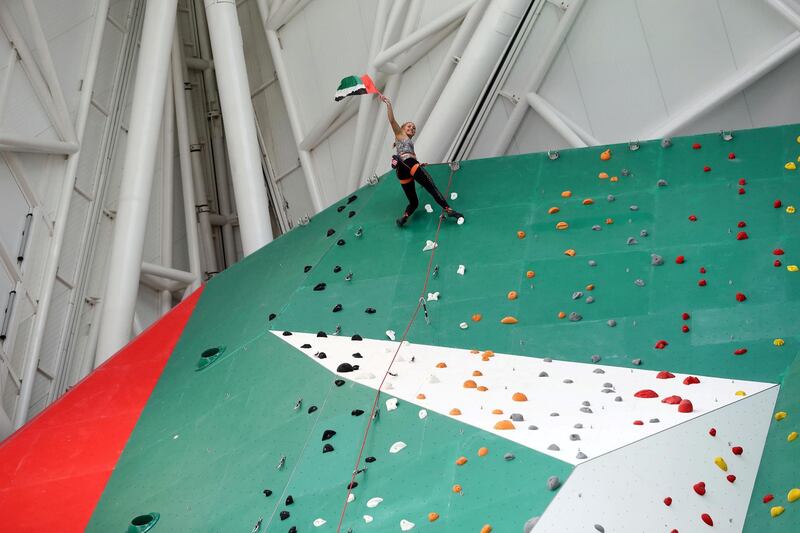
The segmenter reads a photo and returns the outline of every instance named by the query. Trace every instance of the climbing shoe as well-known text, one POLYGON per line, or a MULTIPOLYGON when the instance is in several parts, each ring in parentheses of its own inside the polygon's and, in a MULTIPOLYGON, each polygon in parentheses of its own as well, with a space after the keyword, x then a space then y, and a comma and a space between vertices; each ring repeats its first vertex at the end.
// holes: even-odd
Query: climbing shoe
POLYGON ((451 218, 456 218, 456 219, 464 217, 462 216, 464 215, 460 213, 451 208, 447 208, 446 211, 447 216, 451 218))
POLYGON ((396 222, 399 227, 403 227, 407 222, 409 217, 409 215, 404 213, 401 217, 396 220, 396 222))

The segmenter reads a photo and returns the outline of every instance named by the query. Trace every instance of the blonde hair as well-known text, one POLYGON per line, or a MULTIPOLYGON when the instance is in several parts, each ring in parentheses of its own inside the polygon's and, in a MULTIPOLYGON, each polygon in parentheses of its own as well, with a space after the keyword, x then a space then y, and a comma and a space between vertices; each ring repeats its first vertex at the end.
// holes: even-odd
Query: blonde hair
MULTIPOLYGON (((400 125, 401 130, 408 124, 413 124, 413 121, 406 121, 400 125)), ((397 141, 393 142, 392 147, 393 149, 396 148, 396 142, 397 141)))

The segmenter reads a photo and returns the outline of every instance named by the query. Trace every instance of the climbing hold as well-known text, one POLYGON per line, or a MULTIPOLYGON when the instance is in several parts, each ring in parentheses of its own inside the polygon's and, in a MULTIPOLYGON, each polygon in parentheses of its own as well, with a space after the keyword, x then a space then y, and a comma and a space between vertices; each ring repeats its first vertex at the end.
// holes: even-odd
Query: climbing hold
POLYGON ((354 334, 351 338, 351 340, 356 341, 361 341, 364 339, 358 334, 354 334))
POLYGON ((525 232, 520 230, 521 231, 517 231, 517 237, 520 239, 524 239, 526 235, 526 233, 525 232))
POLYGON ((595 524, 594 527, 594 529, 600 533, 605 533, 605 530, 603 526, 599 524, 595 524))
POLYGON ((732 160, 736 158, 735 153, 732 152, 728 154, 728 159, 732 160))
POLYGON ((472 380, 466 380, 463 384, 463 388, 476 388, 477 386, 476 382, 472 380))
POLYGON ((507 298, 510 300, 516 300, 518 296, 518 295, 517 291, 511 291, 507 294, 507 298))
POLYGON ((369 515, 363 515, 363 517, 362 517, 365 522, 366 523, 370 523, 373 521, 373 517, 369 515))
POLYGON ((334 382, 337 387, 342 387, 340 386, 344 385, 345 381, 340 379, 338 379, 334 381, 334 382))
POLYGON ((787 206, 786 211, 786 213, 790 214, 794 214, 796 212, 796 208, 795 207, 790 205, 791 206, 787 206))
POLYGON ((778 207, 779 209, 782 205, 782 204, 781 200, 778 199, 773 202, 773 207, 777 209, 778 207))
POLYGON ((407 446, 404 442, 400 441, 398 441, 391 445, 389 452, 395 454, 402 450, 403 449, 407 446))
POLYGON ((733 393, 737 396, 741 396, 742 397, 746 395, 746 393, 744 391, 740 390, 733 393))
POLYGON ((738 302, 742 302, 746 300, 747 299, 746 296, 742 293, 741 292, 737 292, 735 296, 735 298, 738 302))
POLYGON ((713 521, 710 515, 704 512, 701 516, 701 520, 706 524, 710 526, 713 526, 713 521))
POLYGON ((693 490, 699 495, 705 495, 706 491, 705 483, 701 481, 693 485, 693 490))
POLYGON ((333 270, 334 273, 338 273, 341 272, 342 268, 340 267, 342 266, 336 265, 333 270))
POLYGON ((426 243, 423 249, 423 251, 430 251, 437 247, 438 247, 438 243, 435 242, 430 240, 426 240, 426 243))
POLYGON ((614 327, 618 324, 617 323, 615 320, 611 319, 607 321, 607 325, 610 327, 614 327))
POLYGON ((524 418, 522 414, 518 413, 514 413, 510 415, 510 419, 513 421, 518 422, 524 421, 524 418))
POLYGON ((418 413, 418 417, 421 419, 425 419, 426 418, 428 413, 427 412, 425 409, 421 409, 418 413))
POLYGON ((659 379, 671 379, 675 377, 675 375, 670 372, 666 371, 661 371, 657 373, 656 378, 659 379))
POLYGON ((683 313, 682 314, 682 319, 685 320, 689 320, 691 318, 689 314, 685 312, 683 313))
POLYGON ((566 198, 567 198, 571 197, 572 193, 570 192, 572 191, 566 190, 561 193, 561 197, 566 198))
POLYGON ((326 520, 325 520, 321 518, 318 518, 313 521, 313 525, 316 527, 320 527, 326 523, 326 520))
POLYGON ((730 483, 734 483, 736 479, 736 476, 731 474, 730 474, 726 476, 726 480, 730 483))
POLYGON ((797 168, 794 162, 789 162, 784 165, 784 167, 785 169, 790 170, 794 170, 797 168))
POLYGON ((678 264, 683 264, 685 261, 685 257, 682 255, 680 255, 676 257, 675 262, 678 264))
POLYGON ((346 373, 354 371, 354 366, 349 363, 344 362, 346 363, 341 363, 337 368, 337 372, 342 373, 346 373))
POLYGON ((658 394, 654 391, 650 389, 644 389, 635 393, 634 396, 638 398, 657 398, 658 394))
POLYGON ((463 276, 465 273, 465 265, 461 264, 463 265, 459 265, 457 269, 457 274, 463 276))
POLYGON ((800 499, 800 488, 793 488, 788 492, 787 496, 787 500, 791 503, 792 503, 800 499))
POLYGON ((697 221, 697 217, 694 215, 690 215, 688 218, 689 220, 695 222, 693 221, 697 221))
POLYGON ((528 401, 528 400, 527 396, 523 393, 519 392, 517 392, 513 394, 512 399, 513 401, 520 402, 524 402, 528 401))
POLYGON ((531 279, 535 277, 535 272, 533 271, 527 271, 526 276, 529 279, 531 279))
POLYGON ((400 522, 400 527, 402 531, 408 531, 414 528, 415 524, 407 520, 403 519, 400 522))
POLYGON ((736 349, 734 352, 735 355, 742 355, 747 353, 747 349, 745 348, 738 348, 740 349, 736 349))
POLYGON ((337 245, 340 246, 344 246, 346 243, 347 242, 343 239, 339 239, 337 242, 337 245))
POLYGON ((728 470, 728 467, 726 463, 722 457, 719 456, 714 459, 714 462, 721 470, 726 471, 728 470))
POLYGON ((516 429, 513 423, 509 420, 500 420, 502 421, 498 421, 494 426, 494 429, 499 430, 512 430, 516 429))
POLYGON ((707 285, 707 281, 704 279, 700 279, 698 282, 698 286, 703 287, 707 285))
POLYGON ((428 520, 431 522, 437 521, 440 515, 438 513, 434 512, 431 512, 429 513, 428 514, 428 520))
POLYGON ((317 406, 313 405, 309 407, 307 411, 308 414, 312 414, 314 412, 318 410, 317 406))
POLYGON ((639 420, 635 420, 633 423, 633 425, 637 425, 640 426, 644 425, 643 421, 639 420))
POLYGON ((699 378, 698 378, 694 376, 688 376, 683 380, 683 384, 686 385, 699 384, 700 382, 699 378))
POLYGON ((456 484, 454 486, 453 484, 452 490, 454 493, 458 493, 458 494, 462 493, 463 490, 461 486, 462 485, 456 484))
POLYGON ((684 324, 681 329, 682 331, 682 332, 686 333, 690 331, 690 328, 688 326, 684 324))
POLYGON ((377 310, 371 307, 367 307, 365 310, 365 313, 368 314, 375 314, 377 310))
POLYGON ((561 221, 556 224, 556 229, 559 230, 564 230, 568 228, 569 226, 567 222, 561 221))
POLYGON ((703 167, 703 171, 705 172, 709 172, 711 171, 711 167, 706 165, 706 166, 703 167))
POLYGON ((654 266, 660 266, 664 264, 664 260, 663 257, 657 254, 651 254, 651 265, 654 266))
POLYGON ((731 448, 731 452, 735 455, 739 456, 743 454, 743 448, 740 446, 735 446, 731 448))
POLYGON ((705 268, 706 267, 700 267, 699 271, 702 275, 703 274, 707 272, 705 268))
POLYGON ((336 431, 331 429, 327 429, 323 432, 322 441, 330 440, 329 439, 336 435, 336 431))
POLYGON ((548 214, 555 214, 559 212, 561 210, 557 207, 552 207, 548 209, 548 214))
POLYGON ((458 416, 462 414, 462 413, 459 408, 454 408, 450 410, 449 414, 452 416, 458 416))
POLYGON ((321 291, 325 290, 326 286, 326 283, 322 282, 321 282, 317 284, 316 284, 313 289, 315 291, 321 291))
POLYGON ((798 435, 798 432, 794 431, 790 433, 789 433, 787 437, 787 441, 790 442, 792 442, 797 439, 798 435))
POLYGON ((569 255, 567 256, 573 257, 577 254, 576 253, 574 249, 568 249, 564 251, 564 255, 569 255))
POLYGON ((336 304, 332 310, 332 312, 337 313, 335 312, 340 312, 343 308, 341 304, 336 304))
POLYGON ((692 146, 693 149, 697 150, 701 148, 701 144, 697 143, 694 143, 692 146))
POLYGON ((351 416, 360 416, 364 414, 364 411, 360 409, 355 409, 351 411, 351 416))
POLYGON ((788 265, 787 268, 788 271, 793 272, 797 272, 800 268, 796 265, 788 265))
POLYGON ((490 533, 492 532, 492 528, 490 525, 486 524, 481 528, 480 533, 490 533))
POLYGON ((745 189, 740 187, 738 190, 738 194, 740 195, 744 195, 746 192, 746 190, 745 189))
POLYGON ((293 497, 290 495, 289 494, 285 500, 285 505, 290 505, 294 503, 293 497))
POLYGON ((393 341, 396 339, 396 336, 394 331, 392 330, 387 330, 385 333, 388 338, 393 341))
POLYGON ((605 172, 601 172, 598 174, 598 178, 601 179, 606 179, 610 176, 605 172))
POLYGON ((776 346, 783 346, 785 343, 784 339, 780 338, 777 338, 773 340, 773 344, 776 346))
POLYGON ((768 503, 774 499, 774 496, 771 494, 767 494, 762 498, 762 502, 766 504, 767 503, 768 503))
POLYGON ((367 463, 372 463, 376 461, 376 458, 371 456, 370 456, 365 459, 366 464, 367 463))
POLYGON ((638 242, 635 238, 631 237, 628 237, 626 241, 626 244, 629 245, 633 245, 638 244, 638 242))
POLYGON ((683 399, 678 405, 678 412, 683 413, 689 413, 693 412, 693 406, 691 401, 687 399, 683 399))
POLYGON ((511 316, 507 316, 502 319, 501 320, 500 322, 504 324, 514 324, 518 323, 518 321, 515 317, 511 316))
POLYGON ((594 200, 590 198, 589 198, 582 200, 582 205, 592 205, 594 202, 594 200))
POLYGON ((664 349, 669 344, 667 341, 663 340, 659 340, 655 345, 655 349, 664 349))
POLYGON ((473 322, 477 322, 481 321, 482 317, 482 315, 478 313, 472 315, 471 319, 473 322))
POLYGON ((488 448, 484 447, 482 447, 478 449, 477 454, 478 456, 482 457, 486 456, 489 452, 488 448))
POLYGON ((572 299, 575 300, 580 298, 583 296, 583 292, 579 291, 577 291, 572 294, 572 299))
POLYGON ((280 520, 283 521, 289 518, 290 517, 290 513, 287 511, 284 510, 279 513, 280 520))
POLYGON ((775 506, 770 509, 770 513, 773 518, 778 516, 782 514, 785 510, 785 508, 781 506, 775 506))
POLYGON ((386 400, 385 404, 387 409, 387 411, 392 411, 397 409, 398 402, 397 398, 392 398, 387 400, 386 400))
POLYGON ((456 460, 455 464, 459 466, 462 466, 468 462, 467 458, 463 456, 461 456, 456 460))
POLYGON ((672 499, 671 497, 665 497, 663 501, 666 506, 670 506, 671 505, 673 500, 672 499))
POLYGON ((673 405, 676 405, 680 403, 682 399, 681 397, 676 395, 672 395, 667 397, 662 400, 662 403, 673 405))
POLYGON ((582 315, 581 315, 576 312, 571 312, 568 317, 569 320, 575 322, 582 320, 582 315))
POLYGON ((548 489, 552 491, 556 490, 557 489, 561 486, 561 482, 559 478, 556 476, 550 476, 547 480, 546 484, 548 489))
POLYGON ((609 149, 604 150, 606 151, 601 152, 600 157, 601 160, 606 161, 611 159, 611 150, 609 149))

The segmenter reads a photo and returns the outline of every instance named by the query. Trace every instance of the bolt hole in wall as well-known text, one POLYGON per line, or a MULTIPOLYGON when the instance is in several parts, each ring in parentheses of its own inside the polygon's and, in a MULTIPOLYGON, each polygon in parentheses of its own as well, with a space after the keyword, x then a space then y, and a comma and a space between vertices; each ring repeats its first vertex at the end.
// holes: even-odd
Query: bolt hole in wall
POLYGON ((196 370, 199 371, 205 369, 221 357, 221 355, 225 352, 225 348, 224 344, 219 346, 211 347, 204 350, 200 355, 200 360, 198 361, 196 370))
POLYGON ((131 520, 131 522, 127 530, 127 533, 144 533, 152 529, 158 521, 160 517, 159 513, 152 512, 146 514, 137 516, 131 520))

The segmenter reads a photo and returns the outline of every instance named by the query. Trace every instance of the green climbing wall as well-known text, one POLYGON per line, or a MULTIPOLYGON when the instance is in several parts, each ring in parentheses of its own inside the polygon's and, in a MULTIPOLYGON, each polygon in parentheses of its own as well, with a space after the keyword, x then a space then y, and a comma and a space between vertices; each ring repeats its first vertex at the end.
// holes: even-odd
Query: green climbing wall
MULTIPOLYGON (((783 168, 800 154, 798 125, 737 132, 728 143, 717 134, 674 139, 667 149, 657 141, 643 143, 635 152, 626 145, 611 146, 612 159, 603 162, 598 155, 607 147, 563 151, 556 160, 537 154, 462 162, 452 177, 453 205, 466 216, 466 224, 444 223, 434 261, 440 271, 427 290, 440 292, 440 301, 428 303, 432 323, 417 319, 407 336, 411 342, 586 362, 596 353, 605 364, 657 370, 783 383, 778 405, 791 415, 771 427, 745 531, 795 531, 800 505, 785 503, 786 491, 800 483, 797 472, 800 441, 786 442, 788 431, 798 430, 797 317, 800 310, 800 274, 786 268, 800 262, 800 215, 787 212, 788 205, 800 205, 797 171, 783 168), (771 491, 788 511, 774 520, 760 498, 771 491), (593 303, 571 297, 591 284, 593 303), (664 265, 653 266, 650 254, 663 256, 664 265), (516 316, 518 324, 500 324, 504 316, 516 316), (579 313, 579 322, 557 316, 579 313), (669 342, 663 350, 654 348, 659 339, 669 342), (508 291, 518 291, 519 299, 506 299, 508 291)), ((394 224, 406 201, 391 173, 376 186, 362 188, 350 202, 346 198, 210 281, 124 452, 91 521, 89 531, 121 531, 132 517, 151 510, 161 513, 158 531, 249 531, 262 516, 262 531, 311 530, 312 520, 323 515, 329 523, 319 529, 334 532, 368 417, 351 415, 352 409, 370 410, 375 391, 349 382, 338 388, 331 373, 269 333, 267 329, 352 334, 381 339, 389 328, 401 334, 412 315, 424 283, 429 254, 421 249, 435 235, 438 219, 420 208, 402 230, 394 224), (205 371, 194 370, 202 350, 225 345, 223 356, 205 371), (335 429, 334 452, 322 454, 324 429, 335 429), (283 469, 276 468, 282 454, 287 458, 283 469), (296 503, 283 505, 290 493, 296 503), (280 521, 282 509, 292 514, 280 521)), ((554 494, 545 487, 548 476, 568 477, 571 466, 444 416, 417 417, 417 409, 401 409, 377 420, 365 451, 378 459, 358 480, 344 523, 355 531, 364 530, 365 499, 377 494, 384 499, 370 527, 376 531, 396 531, 401 518, 424 530, 477 531, 488 522, 498 531, 520 531, 527 518, 541 514, 554 494), (410 444, 405 454, 389 455, 386 450, 398 439, 410 444), (481 445, 492 450, 485 458, 474 455, 481 445), (471 460, 462 468, 454 464, 462 454, 471 460), (450 490, 455 482, 466 488, 461 495, 450 490), (505 452, 515 453, 515 461, 503 461, 505 452), (429 525, 428 512, 442 515, 429 525)), ((446 164, 427 167, 443 191, 451 173, 446 164)), ((422 205, 432 200, 420 190, 422 205)))

